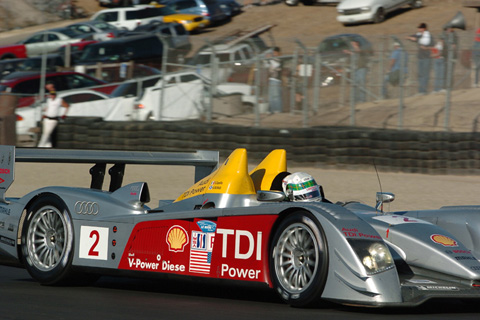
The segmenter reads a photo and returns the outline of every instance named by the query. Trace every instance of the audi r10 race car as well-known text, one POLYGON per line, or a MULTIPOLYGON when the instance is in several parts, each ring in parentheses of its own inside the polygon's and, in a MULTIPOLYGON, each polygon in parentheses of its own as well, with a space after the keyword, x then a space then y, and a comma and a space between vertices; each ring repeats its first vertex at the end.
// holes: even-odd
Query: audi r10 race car
POLYGON ((378 193, 376 207, 356 202, 332 203, 324 198, 321 202, 288 202, 279 184, 287 171, 286 151, 281 149, 273 150, 254 170, 248 171, 247 150, 238 148, 221 164, 217 153, 209 151, 169 153, 165 152, 134 152, 81 150, 16 149, 12 146, 0 146, 0 253, 18 259, 34 279, 45 285, 63 284, 100 274, 151 276, 174 275, 192 278, 237 280, 232 282, 266 285, 275 290, 283 301, 294 306, 306 306, 324 300, 345 304, 367 306, 415 306, 431 298, 480 298, 480 217, 480 206, 446 207, 437 210, 387 213, 382 210, 383 204, 393 200, 393 194, 378 193), (14 163, 19 162, 63 162, 92 163, 90 188, 50 186, 33 191, 20 198, 4 196, 14 179, 14 163), (175 199, 163 201, 149 208, 149 190, 146 181, 121 186, 126 164, 168 164, 195 166, 195 184, 175 199), (107 165, 111 165, 109 190, 102 190, 107 165))

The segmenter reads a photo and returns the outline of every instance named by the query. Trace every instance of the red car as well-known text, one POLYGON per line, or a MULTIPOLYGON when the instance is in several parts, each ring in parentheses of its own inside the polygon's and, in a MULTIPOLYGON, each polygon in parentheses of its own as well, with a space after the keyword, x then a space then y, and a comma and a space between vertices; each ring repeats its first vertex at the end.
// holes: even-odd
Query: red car
MULTIPOLYGON (((34 103, 40 92, 41 73, 37 71, 33 72, 24 72, 23 71, 9 74, 0 81, 0 92, 6 92, 21 95, 16 107, 23 107, 32 105, 34 103)), ((62 91, 83 88, 88 88, 108 94, 110 94, 117 85, 107 85, 108 83, 85 74, 69 71, 63 72, 51 72, 46 74, 45 82, 53 81, 57 91, 62 91)))

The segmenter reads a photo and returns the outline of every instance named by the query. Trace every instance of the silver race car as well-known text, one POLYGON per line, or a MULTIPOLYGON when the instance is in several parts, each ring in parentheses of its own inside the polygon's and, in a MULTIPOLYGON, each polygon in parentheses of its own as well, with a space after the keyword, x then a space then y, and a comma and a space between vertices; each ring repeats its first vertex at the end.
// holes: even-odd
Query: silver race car
POLYGON ((246 149, 237 149, 221 164, 217 153, 209 151, 166 153, 77 150, 16 149, 12 146, 0 146, 0 253, 18 260, 36 280, 45 285, 53 285, 92 280, 102 274, 157 277, 175 275, 179 277, 234 280, 233 284, 248 283, 272 287, 287 304, 304 307, 322 300, 352 305, 375 306, 413 306, 435 297, 464 298, 480 298, 480 206, 441 208, 437 210, 387 213, 382 210, 383 204, 394 200, 393 194, 377 192, 377 205, 373 207, 358 202, 332 203, 323 196, 320 202, 287 201, 280 184, 287 170, 286 151, 280 149, 272 151, 257 167, 249 171, 246 149), (14 181, 14 163, 21 162, 53 162, 92 163, 90 188, 46 187, 33 191, 20 198, 6 197, 6 191, 14 181), (149 191, 146 181, 121 186, 126 164, 181 165, 195 166, 195 183, 176 199, 160 201, 158 205, 148 207, 149 191), (109 190, 102 190, 108 164, 110 177, 109 190))

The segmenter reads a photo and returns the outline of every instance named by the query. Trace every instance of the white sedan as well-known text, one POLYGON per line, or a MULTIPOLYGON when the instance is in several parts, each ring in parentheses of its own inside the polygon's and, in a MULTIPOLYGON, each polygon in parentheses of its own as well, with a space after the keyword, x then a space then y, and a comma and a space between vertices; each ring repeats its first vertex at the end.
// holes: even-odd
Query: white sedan
POLYGON ((72 30, 64 28, 57 28, 36 33, 30 37, 18 43, 20 44, 24 44, 28 57, 30 57, 54 52, 63 46, 71 43, 75 43, 87 39, 92 36, 89 34, 80 34, 72 30))

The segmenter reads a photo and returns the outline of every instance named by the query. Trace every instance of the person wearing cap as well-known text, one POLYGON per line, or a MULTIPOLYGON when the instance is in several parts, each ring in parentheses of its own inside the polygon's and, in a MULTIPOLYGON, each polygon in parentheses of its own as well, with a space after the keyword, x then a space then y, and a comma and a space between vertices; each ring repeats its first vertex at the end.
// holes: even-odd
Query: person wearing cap
MULTIPOLYGON (((65 118, 68 110, 69 104, 65 102, 62 98, 58 97, 56 91, 52 90, 48 94, 46 105, 43 111, 42 128, 42 135, 38 144, 39 148, 52 148, 52 134, 56 127, 60 118, 65 118), (65 110, 62 114, 62 106, 65 110)), ((49 87, 51 89, 55 87, 49 87)))
POLYGON ((475 76, 474 81, 474 86, 477 87, 479 86, 480 74, 480 28, 478 28, 475 33, 474 42, 472 50, 472 58, 474 65, 475 76))
POLYGON ((393 50, 390 56, 390 59, 387 67, 388 71, 385 77, 382 89, 383 98, 388 98, 388 84, 393 86, 397 86, 405 80, 407 76, 408 70, 408 55, 403 49, 399 41, 394 41, 393 46, 393 50))
POLYGON ((433 38, 428 30, 427 26, 424 22, 418 25, 418 32, 415 34, 405 38, 418 44, 418 82, 419 84, 418 93, 423 95, 427 93, 430 76, 431 66, 431 51, 430 49, 433 45, 433 38))

